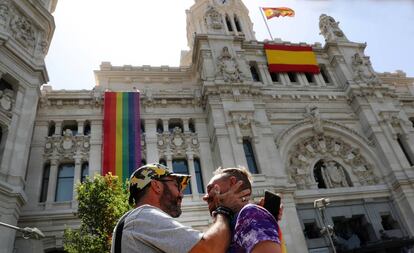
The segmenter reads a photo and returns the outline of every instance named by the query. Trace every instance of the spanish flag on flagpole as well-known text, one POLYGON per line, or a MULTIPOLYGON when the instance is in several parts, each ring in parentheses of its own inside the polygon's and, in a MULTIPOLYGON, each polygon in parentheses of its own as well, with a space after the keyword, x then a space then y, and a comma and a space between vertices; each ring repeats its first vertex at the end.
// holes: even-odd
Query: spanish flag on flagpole
POLYGON ((270 19, 274 17, 294 17, 295 15, 294 9, 293 11, 292 9, 285 7, 278 7, 276 8, 262 7, 262 9, 267 19, 270 19))

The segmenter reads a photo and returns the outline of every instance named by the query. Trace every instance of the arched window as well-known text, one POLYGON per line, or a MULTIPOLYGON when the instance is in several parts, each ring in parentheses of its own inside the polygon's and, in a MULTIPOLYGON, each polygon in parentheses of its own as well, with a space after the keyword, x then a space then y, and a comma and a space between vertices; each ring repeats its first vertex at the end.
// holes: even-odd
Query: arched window
POLYGON ((253 81, 258 82, 262 81, 260 79, 259 71, 258 73, 257 67, 255 62, 251 62, 250 65, 250 70, 253 80, 253 81))
POLYGON ((193 133, 197 132, 196 131, 194 121, 195 120, 191 119, 189 121, 189 131, 193 133))
POLYGON ((164 130, 163 121, 160 119, 158 119, 156 125, 156 129, 157 133, 161 133, 160 134, 164 132, 164 130))
POLYGON ((227 27, 228 29, 228 31, 232 32, 233 30, 233 29, 230 19, 228 15, 226 15, 226 19, 225 17, 227 27))
POLYGON ((41 189, 39 201, 42 202, 46 202, 47 198, 48 188, 50 172, 50 164, 48 163, 49 164, 45 164, 43 171, 42 181, 41 185, 41 189))
POLYGON ((245 154, 246 159, 249 171, 253 174, 258 174, 258 170, 256 161, 252 145, 251 144, 250 140, 246 139, 243 139, 243 147, 245 154))
POLYGON ((236 29, 238 32, 242 32, 242 28, 240 24, 240 22, 237 16, 235 16, 234 19, 235 24, 236 28, 236 29))
POLYGON ((65 163, 67 164, 62 164, 59 166, 56 190, 55 202, 71 201, 73 197, 74 174, 74 164, 72 163, 65 163))
POLYGON ((197 158, 195 158, 194 161, 194 166, 196 179, 198 191, 200 193, 205 193, 203 179, 201 168, 201 164, 199 159, 197 158))
MULTIPOLYGON (((173 167, 173 169, 174 173, 181 174, 189 174, 189 172, 187 160, 183 159, 175 159, 172 161, 173 167)), ((184 191, 183 194, 190 194, 192 193, 191 188, 191 184, 190 182, 184 191)))
POLYGON ((78 126, 77 121, 73 120, 62 121, 62 133, 60 134, 65 135, 63 134, 67 131, 65 130, 70 130, 73 136, 76 136, 78 132, 78 126))
POLYGON ((91 134, 91 125, 90 121, 86 121, 84 122, 83 135, 87 136, 91 134))
POLYGON ((90 163, 86 162, 82 164, 81 171, 81 183, 83 183, 89 175, 89 164, 90 163))
POLYGON ((179 128, 182 133, 183 131, 183 124, 181 119, 171 119, 169 120, 168 129, 171 134, 175 128, 179 128))
POLYGON ((48 130, 48 136, 50 137, 54 135, 55 133, 56 125, 54 121, 50 121, 49 123, 48 130))

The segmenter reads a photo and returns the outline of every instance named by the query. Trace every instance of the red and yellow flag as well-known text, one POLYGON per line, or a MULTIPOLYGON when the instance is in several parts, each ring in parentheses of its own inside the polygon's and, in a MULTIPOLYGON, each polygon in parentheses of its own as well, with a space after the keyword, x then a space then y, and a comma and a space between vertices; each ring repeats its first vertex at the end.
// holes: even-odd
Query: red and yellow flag
POLYGON ((264 48, 266 53, 268 64, 269 72, 273 73, 282 72, 301 72, 318 74, 320 71, 315 54, 314 53, 311 46, 294 46, 286 45, 264 44, 264 48))
POLYGON ((289 8, 285 7, 270 8, 268 7, 262 7, 262 9, 267 19, 270 19, 274 17, 294 17, 295 15, 295 11, 289 8))

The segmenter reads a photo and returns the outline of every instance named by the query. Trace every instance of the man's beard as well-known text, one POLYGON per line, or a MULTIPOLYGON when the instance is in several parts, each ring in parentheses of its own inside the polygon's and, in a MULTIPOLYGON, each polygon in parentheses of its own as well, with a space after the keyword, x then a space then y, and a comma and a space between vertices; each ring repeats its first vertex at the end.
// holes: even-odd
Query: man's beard
POLYGON ((160 204, 162 208, 162 210, 169 214, 171 217, 176 218, 180 216, 182 212, 181 207, 181 203, 182 197, 180 196, 174 197, 172 193, 167 184, 164 184, 165 187, 160 199, 160 204))

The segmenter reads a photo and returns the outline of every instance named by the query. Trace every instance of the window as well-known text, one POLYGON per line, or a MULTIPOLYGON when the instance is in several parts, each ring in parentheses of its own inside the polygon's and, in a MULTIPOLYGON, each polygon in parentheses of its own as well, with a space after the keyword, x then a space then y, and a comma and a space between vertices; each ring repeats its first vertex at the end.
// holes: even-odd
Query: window
POLYGON ((145 133, 145 124, 144 120, 141 119, 140 123, 141 133, 145 133))
POLYGON ((330 84, 330 80, 327 69, 326 69, 325 65, 321 65, 319 66, 320 68, 320 72, 323 78, 324 82, 328 84, 329 82, 330 84))
POLYGON ((296 73, 290 72, 287 73, 289 79, 291 83, 296 83, 297 81, 297 77, 296 73))
POLYGON ((271 78, 273 82, 279 82, 279 74, 277 73, 270 73, 271 78))
POLYGON ((197 158, 195 158, 194 161, 194 166, 196 178, 197 186, 199 194, 200 193, 205 193, 204 188, 204 186, 202 174, 200 160, 197 158))
POLYGON ((78 126, 76 121, 72 120, 68 121, 63 121, 62 124, 62 133, 60 134, 64 135, 67 130, 70 130, 72 135, 74 136, 77 135, 78 131, 78 126))
MULTIPOLYGON (((174 173, 181 174, 189 174, 189 172, 187 160, 183 159, 175 159, 172 161, 173 165, 173 169, 174 173)), ((188 185, 186 188, 183 193, 184 194, 190 194, 192 193, 191 188, 191 184, 190 181, 188 185)))
POLYGON ((384 229, 385 230, 389 230, 400 229, 400 227, 397 221, 394 220, 390 214, 384 214, 386 215, 381 215, 381 223, 384 229))
POLYGON ((193 133, 197 132, 196 131, 194 121, 195 120, 191 119, 189 121, 189 131, 193 133))
POLYGON ((260 76, 255 63, 250 63, 250 71, 252 75, 253 81, 258 82, 260 82, 260 76))
POLYGON ((91 125, 89 121, 85 121, 84 125, 83 134, 83 135, 87 136, 91 134, 91 125))
POLYGON ((48 136, 50 137, 54 135, 55 133, 55 127, 56 129, 55 124, 55 122, 54 121, 50 121, 49 123, 48 130, 48 136))
POLYGON ((317 162, 314 168, 314 177, 315 181, 318 185, 318 188, 321 189, 325 189, 327 188, 323 177, 322 172, 323 161, 322 160, 317 162))
POLYGON ((46 164, 44 167, 43 172, 43 174, 41 186, 41 190, 40 197, 39 201, 42 202, 46 202, 47 198, 48 188, 50 172, 50 164, 46 164))
POLYGON ((86 162, 82 164, 81 171, 81 183, 83 183, 89 175, 89 166, 88 162, 86 162))
POLYGON ((227 14, 225 20, 226 18, 226 23, 228 30, 228 31, 232 32, 233 31, 233 27, 232 27, 230 19, 228 15, 227 14))
POLYGON ((402 134, 397 134, 397 140, 407 160, 411 167, 412 165, 413 167, 414 163, 413 158, 410 152, 409 153, 409 148, 408 144, 405 139, 400 135, 402 134))
POLYGON ((72 200, 73 193, 74 175, 74 165, 73 163, 69 163, 67 164, 62 164, 59 166, 57 182, 56 191, 55 201, 57 202, 70 201, 72 200))
POLYGON ((304 228, 305 226, 304 233, 304 234, 307 239, 311 239, 320 238, 321 236, 320 230, 321 230, 317 225, 315 221, 312 221, 308 222, 304 222, 304 228))
POLYGON ((179 128, 182 134, 183 130, 183 124, 181 120, 179 119, 172 119, 169 121, 168 128, 169 132, 172 133, 173 133, 173 132, 175 128, 179 128))
POLYGON ((309 84, 310 83, 314 83, 315 82, 314 75, 310 73, 305 73, 305 76, 309 84))
POLYGON ((250 140, 244 139, 243 142, 243 147, 245 154, 249 171, 254 174, 258 174, 258 170, 257 165, 254 154, 252 146, 250 140))
POLYGON ((236 28, 236 29, 238 32, 242 32, 241 26, 239 20, 237 16, 235 16, 234 19, 235 24, 236 28))
POLYGON ((159 162, 159 164, 161 164, 165 166, 167 166, 166 160, 164 159, 160 159, 159 162))
POLYGON ((160 119, 158 119, 156 125, 156 129, 157 133, 162 133, 164 132, 163 121, 160 119))

